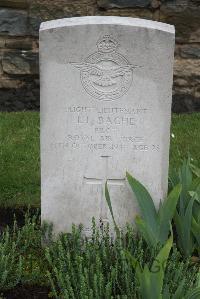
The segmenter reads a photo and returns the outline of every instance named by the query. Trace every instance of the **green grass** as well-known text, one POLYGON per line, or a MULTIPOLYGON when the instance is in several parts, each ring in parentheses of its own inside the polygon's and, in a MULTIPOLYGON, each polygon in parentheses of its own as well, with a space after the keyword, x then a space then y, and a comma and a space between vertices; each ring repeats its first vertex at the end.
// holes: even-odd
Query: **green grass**
MULTIPOLYGON (((40 171, 39 166, 40 162, 39 153, 39 113, 35 112, 21 112, 19 113, 0 113, 0 197, 0 206, 13 207, 18 207, 30 205, 33 206, 40 206, 40 171)), ((194 164, 200 166, 200 113, 193 113, 195 114, 181 115, 173 115, 171 132, 174 134, 174 138, 171 138, 170 161, 170 168, 179 166, 183 158, 188 156, 188 152, 194 160, 194 164)))
POLYGON ((200 113, 194 113, 192 114, 184 114, 178 115, 174 114, 172 117, 171 135, 173 135, 174 137, 171 136, 170 157, 170 169, 175 167, 179 167, 183 159, 188 157, 189 153, 193 161, 193 163, 199 167, 200 167, 200 113))
POLYGON ((39 113, 35 112, 20 113, 0 113, 0 131, 1 141, 0 148, 1 158, 0 194, 0 206, 10 206, 15 207, 27 205, 38 206, 40 205, 40 172, 39 167, 40 163, 39 156, 39 113))

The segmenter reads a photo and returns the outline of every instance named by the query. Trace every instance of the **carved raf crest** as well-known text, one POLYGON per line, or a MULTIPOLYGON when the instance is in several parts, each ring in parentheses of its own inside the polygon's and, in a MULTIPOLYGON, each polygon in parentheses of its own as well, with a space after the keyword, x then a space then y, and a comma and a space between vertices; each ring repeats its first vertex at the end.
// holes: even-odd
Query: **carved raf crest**
POLYGON ((87 57, 83 63, 70 63, 74 66, 80 70, 80 75, 82 84, 87 93, 99 100, 105 100, 103 101, 114 100, 119 98, 125 94, 131 86, 132 82, 133 69, 139 66, 131 65, 125 57, 116 52, 119 45, 117 41, 110 35, 106 35, 100 38, 97 43, 98 52, 96 52, 87 57))

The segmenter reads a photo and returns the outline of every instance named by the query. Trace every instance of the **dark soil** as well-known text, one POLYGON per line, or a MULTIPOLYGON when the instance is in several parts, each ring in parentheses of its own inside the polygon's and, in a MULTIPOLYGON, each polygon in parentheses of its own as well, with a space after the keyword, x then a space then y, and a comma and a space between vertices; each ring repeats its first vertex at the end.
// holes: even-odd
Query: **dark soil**
POLYGON ((36 208, 32 208, 32 207, 28 210, 28 208, 26 207, 14 208, 4 208, 0 207, 0 232, 4 227, 9 226, 13 226, 13 223, 16 218, 18 226, 23 226, 25 221, 25 215, 29 210, 29 212, 30 216, 35 215, 38 211, 38 209, 36 208))
POLYGON ((7 299, 49 299, 48 294, 50 291, 47 287, 37 286, 18 286, 13 289, 3 293, 3 297, 7 299))

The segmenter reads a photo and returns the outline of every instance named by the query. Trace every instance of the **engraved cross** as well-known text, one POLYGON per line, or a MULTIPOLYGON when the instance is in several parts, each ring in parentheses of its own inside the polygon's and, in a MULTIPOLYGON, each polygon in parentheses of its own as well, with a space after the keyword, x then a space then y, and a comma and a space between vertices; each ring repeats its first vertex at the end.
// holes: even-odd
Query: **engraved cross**
POLYGON ((105 169, 103 177, 102 178, 86 177, 84 175, 84 179, 86 183, 86 184, 93 185, 100 185, 102 186, 101 191, 101 197, 100 216, 100 220, 102 223, 107 222, 108 222, 108 218, 107 213, 108 209, 106 201, 104 197, 104 187, 106 182, 106 180, 108 185, 123 186, 125 182, 125 178, 108 178, 108 159, 111 157, 109 156, 101 156, 102 160, 103 158, 104 168, 105 169))

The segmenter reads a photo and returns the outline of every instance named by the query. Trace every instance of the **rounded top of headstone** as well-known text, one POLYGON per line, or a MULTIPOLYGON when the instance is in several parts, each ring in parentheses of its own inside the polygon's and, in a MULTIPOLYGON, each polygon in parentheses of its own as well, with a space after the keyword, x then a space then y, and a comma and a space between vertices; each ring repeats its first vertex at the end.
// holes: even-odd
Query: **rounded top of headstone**
POLYGON ((59 28, 60 27, 64 27, 82 25, 98 25, 102 24, 107 25, 124 25, 128 26, 141 27, 158 30, 163 31, 174 34, 175 33, 175 29, 173 25, 170 25, 165 23, 154 21, 143 19, 129 17, 109 16, 83 16, 85 17, 80 17, 66 18, 49 21, 48 21, 41 23, 40 27, 40 31, 59 28))

